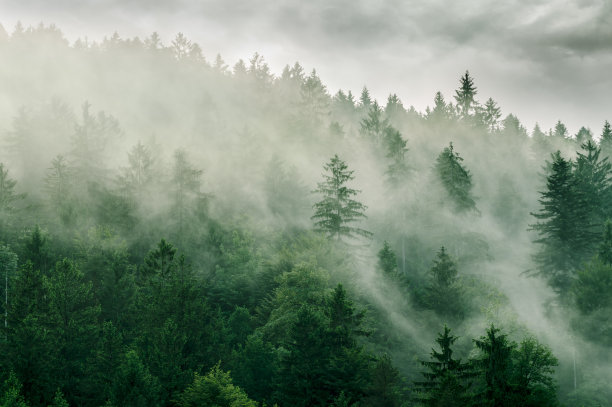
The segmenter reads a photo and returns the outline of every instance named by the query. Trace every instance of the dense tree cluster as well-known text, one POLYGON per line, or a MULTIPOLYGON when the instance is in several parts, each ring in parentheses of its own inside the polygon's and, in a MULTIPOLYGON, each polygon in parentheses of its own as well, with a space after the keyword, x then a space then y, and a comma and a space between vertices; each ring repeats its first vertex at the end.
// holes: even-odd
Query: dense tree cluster
POLYGON ((530 134, 515 115, 503 113, 492 97, 480 103, 474 77, 466 70, 448 103, 439 91, 424 113, 406 106, 394 92, 381 105, 364 86, 360 94, 340 90, 332 96, 315 70, 308 72, 297 62, 276 77, 260 54, 229 67, 219 54, 210 62, 200 47, 181 33, 165 46, 157 33, 145 39, 122 39, 117 33, 99 43, 80 40, 70 45, 55 26, 39 25, 0 36, 0 82, 8 103, 0 103, 1 116, 14 118, 0 124, 0 135, 7 148, 0 150, 0 300, 0 405, 35 406, 507 406, 606 405, 612 403, 608 384, 612 327, 612 235, 611 176, 612 130, 606 120, 600 137, 584 126, 573 136, 560 120, 548 131, 537 125, 530 134), (505 295, 509 280, 516 284, 540 276, 548 285, 546 322, 572 339, 572 353, 545 330, 530 332, 537 325, 505 295), (478 339, 465 341, 453 335, 447 325, 478 339))

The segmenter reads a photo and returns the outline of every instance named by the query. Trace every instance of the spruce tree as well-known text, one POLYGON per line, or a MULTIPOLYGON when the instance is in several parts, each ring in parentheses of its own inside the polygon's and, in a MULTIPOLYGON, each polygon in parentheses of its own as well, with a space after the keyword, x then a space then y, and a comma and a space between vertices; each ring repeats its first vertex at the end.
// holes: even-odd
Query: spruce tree
POLYGON ((460 79, 460 88, 455 91, 455 99, 457 107, 462 118, 466 119, 473 113, 477 104, 475 97, 477 93, 477 89, 472 78, 467 70, 465 73, 460 79))
POLYGON ((516 347, 516 343, 511 342, 505 334, 500 334, 500 330, 492 325, 486 332, 486 336, 474 340, 475 345, 481 352, 481 356, 476 362, 484 379, 484 385, 480 396, 485 404, 494 407, 516 407, 512 384, 513 363, 512 359, 513 353, 516 347))
POLYGON ((430 271, 430 280, 426 288, 425 299, 425 303, 428 308, 433 310, 440 315, 446 317, 461 317, 464 311, 463 299, 457 276, 458 273, 455 262, 450 258, 443 245, 438 252, 433 266, 430 271))
POLYGON ((360 132, 368 141, 372 142, 378 147, 383 141, 386 129, 389 127, 388 119, 384 116, 384 112, 376 100, 374 103, 369 108, 367 112, 367 117, 362 120, 360 124, 361 124, 360 132))
POLYGON ((607 119, 603 125, 602 133, 600 139, 600 146, 604 155, 608 157, 612 156, 612 127, 607 119))
POLYGON ((451 331, 445 324, 443 333, 438 334, 436 341, 440 349, 439 351, 432 348, 430 361, 420 361, 421 365, 428 370, 422 373, 426 381, 415 382, 417 394, 416 400, 426 406, 444 407, 449 405, 460 407, 471 405, 470 380, 475 375, 469 363, 464 363, 459 359, 454 359, 452 347, 459 337, 451 335, 451 331))
POLYGON ((483 119, 485 124, 490 132, 492 133, 498 129, 499 125, 499 120, 501 116, 501 109, 493 99, 489 98, 486 102, 484 106, 483 115, 483 119))
POLYGON ((364 212, 367 207, 352 198, 357 195, 359 191, 350 188, 345 184, 354 179, 354 171, 348 170, 348 165, 336 155, 323 167, 328 172, 324 176, 324 182, 318 183, 318 187, 314 192, 322 195, 323 199, 314 205, 315 213, 312 217, 315 225, 315 229, 324 233, 329 237, 339 241, 343 238, 351 239, 359 236, 370 238, 373 234, 366 230, 352 225, 357 221, 366 218, 364 212))
POLYGON ((470 173, 461 163, 464 159, 455 151, 452 142, 439 155, 436 160, 435 169, 437 175, 448 195, 453 202, 456 210, 463 212, 471 210, 476 210, 476 205, 471 193, 472 185, 472 177, 470 173))
POLYGON ((540 248, 534 259, 538 265, 538 273, 545 277, 551 286, 560 294, 566 294, 571 284, 574 272, 581 263, 588 258, 591 250, 592 232, 588 226, 590 215, 588 206, 580 189, 577 179, 574 175, 572 162, 563 158, 559 151, 553 154, 545 191, 541 192, 539 202, 542 208, 536 213, 531 213, 538 221, 530 226, 530 230, 537 232, 538 238, 534 241, 539 244, 540 248))
POLYGON ((406 142, 399 131, 389 125, 385 130, 384 135, 384 143, 386 151, 386 156, 390 161, 386 170, 387 181, 394 186, 400 183, 408 175, 408 167, 405 156, 408 150, 406 146, 406 142))

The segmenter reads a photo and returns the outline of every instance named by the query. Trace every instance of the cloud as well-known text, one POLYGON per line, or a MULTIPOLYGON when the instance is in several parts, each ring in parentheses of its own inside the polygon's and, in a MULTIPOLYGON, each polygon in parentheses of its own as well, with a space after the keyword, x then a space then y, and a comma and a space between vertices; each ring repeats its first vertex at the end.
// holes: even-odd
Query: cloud
POLYGON ((230 1, 220 0, 147 1, 143 0, 59 0, 52 2, 41 0, 5 0, 2 14, 32 24, 42 20, 56 23, 73 41, 77 36, 102 37, 116 30, 123 36, 146 36, 157 30, 168 42, 179 30, 201 44, 205 54, 212 56, 219 51, 230 62, 260 51, 278 73, 284 64, 300 60, 307 68, 316 67, 333 92, 340 87, 358 90, 366 83, 379 99, 391 92, 397 92, 407 103, 423 110, 438 89, 450 96, 460 74, 466 69, 474 70, 482 92, 506 103, 503 110, 515 112, 531 126, 538 119, 546 128, 560 117, 568 117, 569 127, 580 127, 579 120, 593 121, 585 124, 597 127, 609 113, 596 105, 606 100, 611 84, 606 68, 612 60, 612 4, 606 0, 582 0, 570 2, 563 0, 469 0, 450 2, 443 0, 418 1, 414 0, 313 0, 306 2, 295 0, 230 1), (526 108, 527 101, 540 106, 526 108))

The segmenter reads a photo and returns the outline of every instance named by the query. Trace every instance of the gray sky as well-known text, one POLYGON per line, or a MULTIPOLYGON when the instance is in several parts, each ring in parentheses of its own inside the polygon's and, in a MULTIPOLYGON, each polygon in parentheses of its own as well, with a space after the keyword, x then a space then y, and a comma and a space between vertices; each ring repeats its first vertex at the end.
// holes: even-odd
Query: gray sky
POLYGON ((279 75, 283 66, 298 61, 309 71, 314 67, 332 94, 341 88, 358 94, 364 84, 383 104, 389 93, 397 93, 406 106, 413 105, 420 111, 431 105, 436 91, 442 91, 447 101, 451 99, 460 77, 467 68, 475 78, 480 102, 492 96, 502 108, 504 114, 515 113, 530 131, 537 120, 543 129, 549 129, 559 119, 565 122, 573 135, 581 125, 589 127, 599 136, 605 118, 612 121, 612 0, 606 0, 468 0, 449 1, 437 0, 284 0, 238 0, 0 0, 0 22, 10 33, 18 19, 24 24, 55 23, 71 42, 80 37, 98 40, 117 31, 121 37, 146 36, 156 30, 167 45, 178 31, 200 44, 209 61, 219 52, 231 66, 240 58, 247 59, 255 52, 262 54, 275 73, 279 75))

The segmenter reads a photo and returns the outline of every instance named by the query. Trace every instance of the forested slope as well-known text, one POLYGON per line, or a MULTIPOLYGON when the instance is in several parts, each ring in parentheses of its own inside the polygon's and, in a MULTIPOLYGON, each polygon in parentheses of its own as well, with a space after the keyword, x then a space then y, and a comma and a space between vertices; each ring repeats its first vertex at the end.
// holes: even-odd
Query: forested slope
POLYGON ((281 406, 399 406, 403 405, 600 406, 612 404, 610 348, 612 344, 612 210, 611 170, 612 132, 607 122, 595 134, 586 128, 571 136, 561 121, 548 132, 537 127, 528 132, 514 115, 505 113, 468 72, 458 74, 456 94, 445 97, 432 88, 432 106, 422 113, 405 105, 392 93, 385 102, 372 99, 367 90, 331 92, 315 72, 295 63, 276 76, 258 53, 230 68, 220 56, 211 56, 180 33, 167 45, 155 34, 145 39, 122 39, 117 33, 98 44, 82 40, 70 45, 56 26, 18 27, 10 35, 0 28, 0 270, 4 275, 0 348, 0 399, 4 405, 154 406, 158 405, 281 406))

